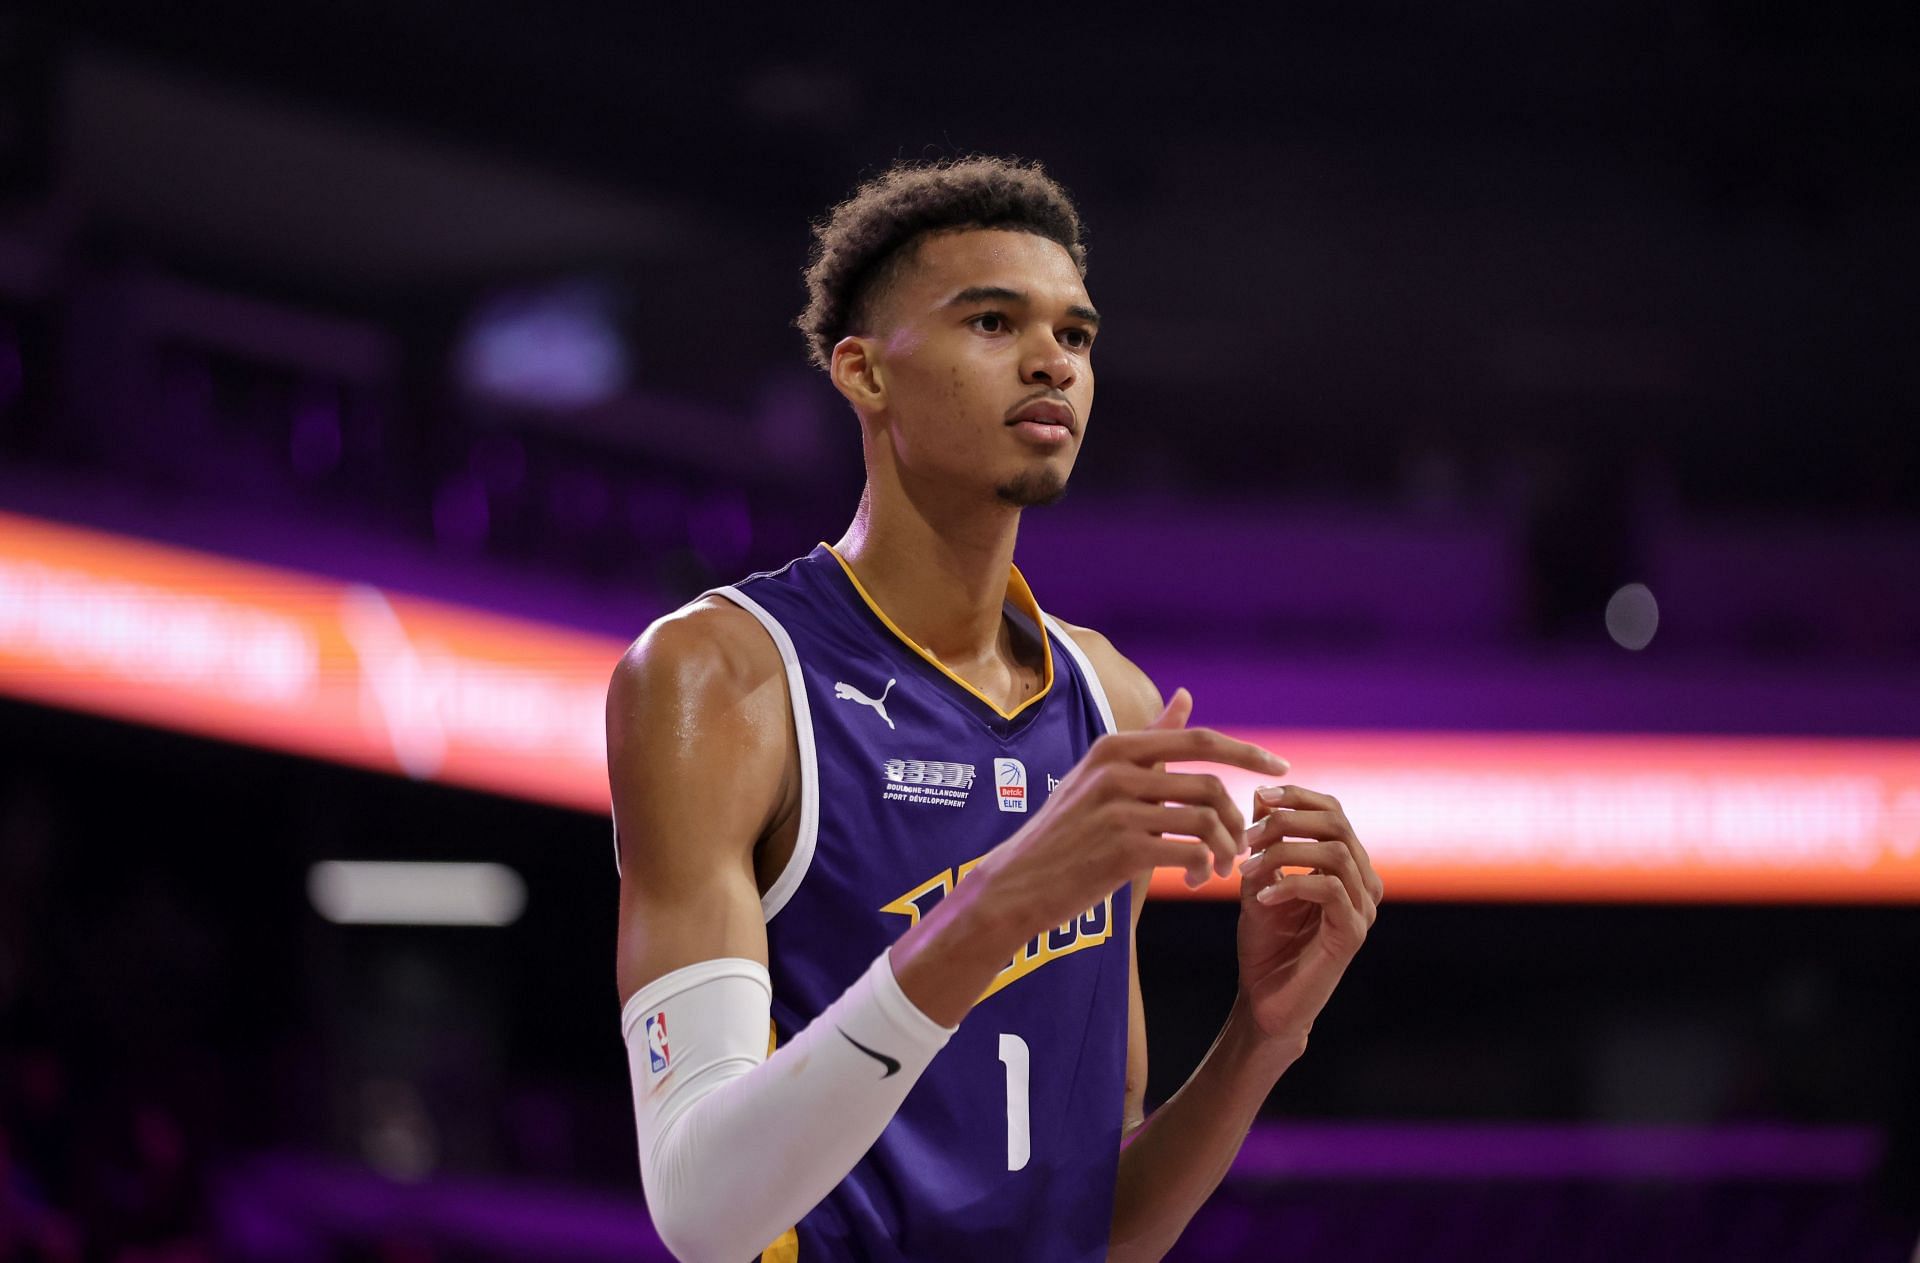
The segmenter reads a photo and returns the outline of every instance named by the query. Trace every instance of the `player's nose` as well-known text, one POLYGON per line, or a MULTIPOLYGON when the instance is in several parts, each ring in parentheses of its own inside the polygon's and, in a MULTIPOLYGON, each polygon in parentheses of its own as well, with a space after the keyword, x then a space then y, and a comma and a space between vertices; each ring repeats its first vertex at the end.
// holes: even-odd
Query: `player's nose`
POLYGON ((1074 365, 1071 357, 1049 330, 1037 327, 1028 334, 1023 350, 1021 372, 1023 383, 1030 385, 1045 383, 1059 390, 1067 390, 1074 378, 1074 365))

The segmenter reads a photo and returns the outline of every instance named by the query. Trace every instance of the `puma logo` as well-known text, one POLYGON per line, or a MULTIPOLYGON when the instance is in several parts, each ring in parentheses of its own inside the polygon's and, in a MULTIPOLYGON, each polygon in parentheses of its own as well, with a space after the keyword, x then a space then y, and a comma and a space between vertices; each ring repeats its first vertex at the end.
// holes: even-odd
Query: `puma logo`
POLYGON ((890 678, 879 699, 870 698, 854 686, 841 682, 835 682, 834 693, 836 698, 853 701, 861 705, 872 708, 888 725, 890 729, 897 729, 887 712, 884 701, 897 681, 890 678))

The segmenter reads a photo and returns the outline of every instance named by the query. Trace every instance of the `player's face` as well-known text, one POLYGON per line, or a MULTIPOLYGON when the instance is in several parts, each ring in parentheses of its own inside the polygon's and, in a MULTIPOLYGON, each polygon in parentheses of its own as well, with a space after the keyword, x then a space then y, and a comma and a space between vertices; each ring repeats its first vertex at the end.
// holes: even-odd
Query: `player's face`
POLYGON ((904 478, 931 478, 945 484, 976 484, 1000 502, 1021 506, 1050 502, 1062 495, 1088 424, 1094 391, 1091 352, 1098 320, 1076 266, 1063 246, 1029 232, 967 229, 926 238, 884 305, 875 357, 883 387, 882 440, 892 444, 894 462, 904 478))

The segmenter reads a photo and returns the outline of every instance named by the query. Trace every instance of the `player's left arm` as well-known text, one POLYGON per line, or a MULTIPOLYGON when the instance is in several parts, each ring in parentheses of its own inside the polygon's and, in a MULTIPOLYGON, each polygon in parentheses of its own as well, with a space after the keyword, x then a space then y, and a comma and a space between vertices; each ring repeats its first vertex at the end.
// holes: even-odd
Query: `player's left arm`
MULTIPOLYGON (((1162 1258, 1229 1169, 1260 1107, 1278 1079, 1304 1052, 1311 1026, 1373 923, 1384 890, 1338 801, 1300 786, 1264 787, 1244 841, 1255 853, 1242 864, 1243 884, 1238 935, 1239 983, 1234 1004, 1213 1047, 1183 1087, 1148 1118, 1144 1111, 1147 1064, 1146 1030, 1135 945, 1150 872, 1134 880, 1129 948, 1130 999, 1123 1138, 1109 1248, 1111 1260, 1156 1260, 1162 1258), (1278 881, 1280 866, 1311 869, 1278 881)), ((1142 728, 1163 710, 1161 695, 1151 679, 1095 631, 1067 627, 1096 669, 1120 730, 1142 728)))

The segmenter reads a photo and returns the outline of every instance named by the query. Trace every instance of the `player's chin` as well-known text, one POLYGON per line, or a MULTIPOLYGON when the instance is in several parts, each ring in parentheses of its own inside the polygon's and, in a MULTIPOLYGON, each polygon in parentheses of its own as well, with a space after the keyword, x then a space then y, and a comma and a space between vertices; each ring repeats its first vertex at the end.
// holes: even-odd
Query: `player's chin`
POLYGON ((1068 483, 1068 470, 1057 466, 1056 462, 1044 462, 1032 465, 1013 474, 996 485, 995 494, 998 501, 1020 508, 1048 506, 1059 502, 1066 494, 1068 483))

